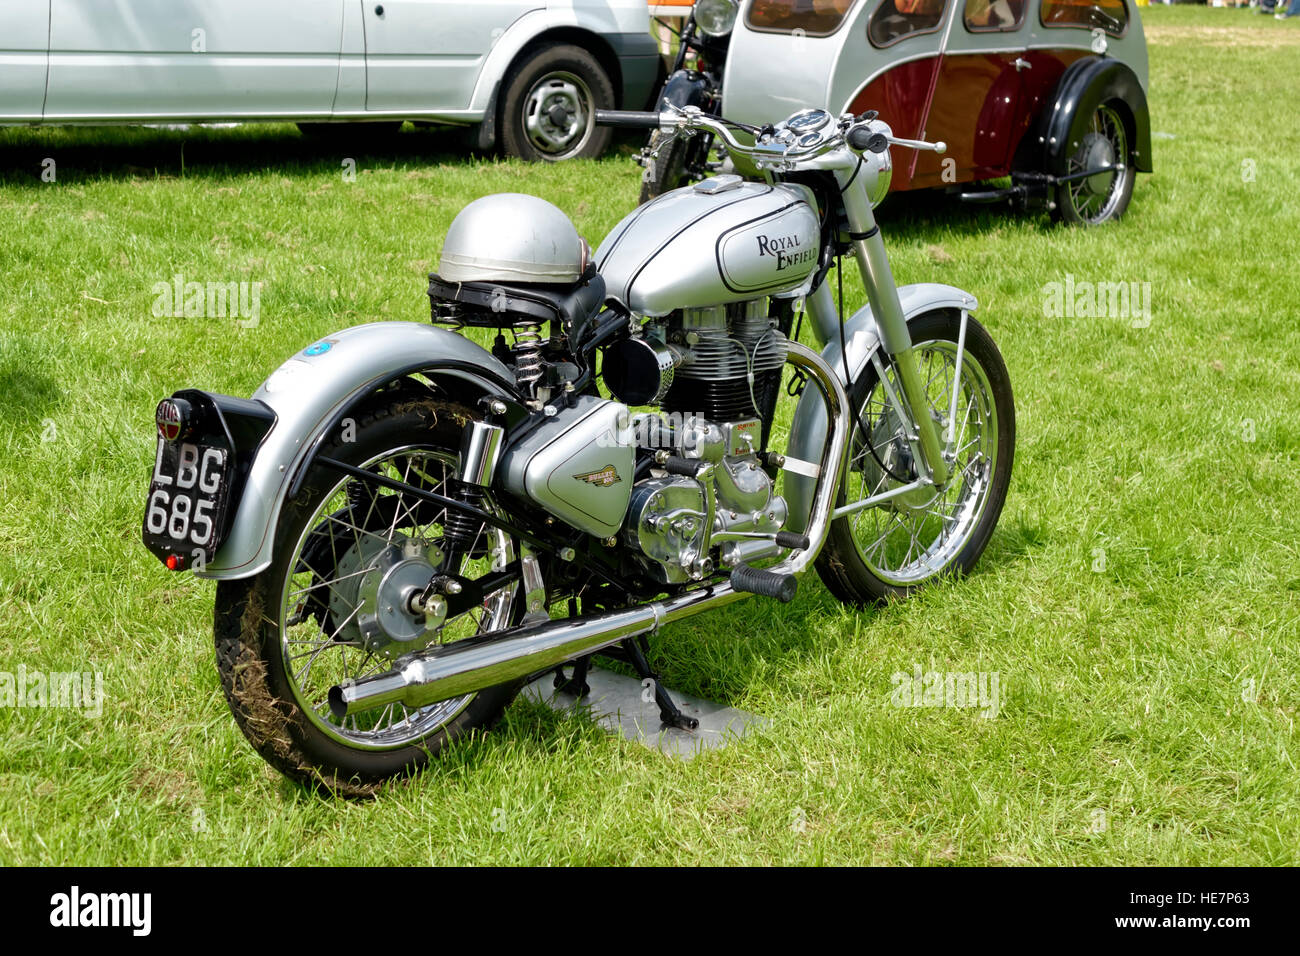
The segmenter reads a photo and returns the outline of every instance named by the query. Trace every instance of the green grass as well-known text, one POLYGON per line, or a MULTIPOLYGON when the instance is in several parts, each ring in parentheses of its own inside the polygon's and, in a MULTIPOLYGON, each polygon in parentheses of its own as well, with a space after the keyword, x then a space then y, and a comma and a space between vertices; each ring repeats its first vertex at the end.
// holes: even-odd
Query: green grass
POLYGON ((285 782, 251 751, 226 710, 212 661, 210 582, 167 574, 138 542, 156 399, 186 384, 247 395, 284 357, 330 331, 369 320, 426 317, 425 279, 453 214, 470 199, 497 191, 531 191, 563 207, 593 244, 635 203, 638 169, 624 156, 551 168, 457 157, 434 132, 405 132, 393 146, 344 151, 301 140, 290 126, 203 131, 0 131, 0 670, 103 671, 106 702, 99 718, 69 710, 0 708, 0 864, 226 863, 835 863, 1244 864, 1300 862, 1296 661, 1300 650, 1298 276, 1294 245, 1300 230, 1300 113, 1286 87, 1300 49, 1300 26, 1227 9, 1150 9, 1154 164, 1123 222, 1090 232, 1051 228, 1044 219, 933 202, 896 206, 882 217, 899 281, 943 281, 972 290, 1013 374, 1020 431, 1012 490, 999 530, 975 574, 887 608, 862 613, 840 607, 811 575, 792 606, 749 601, 671 628, 653 643, 668 685, 767 715, 763 734, 683 764, 521 701, 490 736, 465 742, 415 780, 364 804, 322 799, 285 782), (262 281, 261 324, 244 330, 229 320, 154 319, 152 286, 179 273, 194 281, 262 281), (890 674, 923 669, 999 672, 1003 704, 996 720, 965 710, 892 708, 890 674), (1078 280, 1151 282, 1153 318, 1147 329, 1116 318, 1045 318, 1043 285, 1070 274, 1078 280), (342 156, 356 156, 357 182, 342 181, 342 156), (43 158, 56 160, 57 183, 40 182, 43 158))

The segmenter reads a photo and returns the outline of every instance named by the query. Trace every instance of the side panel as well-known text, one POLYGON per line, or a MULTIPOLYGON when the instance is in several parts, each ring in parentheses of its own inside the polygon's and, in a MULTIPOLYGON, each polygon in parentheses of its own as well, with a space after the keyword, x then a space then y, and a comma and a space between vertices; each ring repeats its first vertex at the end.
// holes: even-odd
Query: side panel
POLYGON ((30 0, 20 3, 0 3, 0 121, 33 121, 41 117, 45 94, 48 54, 50 0, 30 0))
MULTIPOLYGON (((795 411, 785 455, 807 462, 819 462, 829 433, 825 402, 816 388, 805 388, 795 411)), ((936 309, 962 309, 973 313, 979 304, 974 296, 955 287, 932 282, 900 286, 899 295, 904 315, 908 319, 936 309)), ((874 316, 869 305, 859 310, 844 326, 849 368, 856 382, 880 345, 874 316)), ((817 480, 785 471, 783 493, 789 507, 788 530, 805 531, 817 480)), ((822 356, 847 388, 843 353, 837 336, 823 349, 822 356)))
POLYGON ((270 564, 274 530, 283 501, 299 465, 312 448, 315 440, 359 390, 371 382, 380 385, 398 370, 422 363, 425 367, 474 382, 514 381, 509 370, 480 346, 448 330, 411 322, 384 322, 358 326, 337 332, 295 354, 268 377, 252 397, 274 410, 278 420, 261 447, 246 480, 245 490, 226 540, 202 576, 221 579, 249 577, 270 564))
POLYGON ((46 120, 158 118, 193 119, 329 114, 337 85, 344 0, 165 0, 51 0, 49 87, 45 113, 46 120))

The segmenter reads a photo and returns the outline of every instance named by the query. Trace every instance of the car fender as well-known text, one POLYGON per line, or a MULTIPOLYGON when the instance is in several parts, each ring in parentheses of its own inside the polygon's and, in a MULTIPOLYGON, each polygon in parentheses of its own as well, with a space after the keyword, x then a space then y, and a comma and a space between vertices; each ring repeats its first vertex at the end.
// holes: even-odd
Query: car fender
POLYGON ((451 331, 415 322, 379 322, 349 328, 325 337, 288 359, 260 385, 251 399, 272 409, 277 421, 263 439, 243 482, 243 489, 225 539, 211 562, 195 574, 214 579, 242 579, 259 573, 271 563, 275 529, 284 502, 325 438, 343 421, 344 417, 385 384, 417 373, 436 381, 449 379, 482 395, 498 396, 513 405, 518 403, 510 370, 479 345, 451 331))
POLYGON ((1100 104, 1113 100, 1122 104, 1126 113, 1131 155, 1127 159, 1140 172, 1152 172, 1150 117, 1146 95, 1136 73, 1125 63, 1110 57, 1088 56, 1075 61, 1065 71, 1058 83, 1050 107, 1044 107, 1033 129, 1022 142, 1017 168, 1060 174, 1064 171, 1066 158, 1074 152, 1088 127, 1093 113, 1100 104))
POLYGON ((617 45, 619 38, 646 33, 645 5, 626 0, 609 0, 605 3, 552 6, 527 12, 518 18, 497 38, 482 65, 470 103, 470 113, 485 116, 499 94, 497 90, 522 53, 531 45, 553 33, 557 42, 575 42, 585 47, 600 60, 614 63, 616 70, 609 76, 617 93, 621 91, 617 45))
MULTIPOLYGON (((796 407, 785 457, 809 464, 820 461, 828 432, 827 407, 818 389, 805 388, 796 407)), ((941 309, 974 312, 978 306, 975 296, 956 287, 935 283, 919 283, 902 286, 898 291, 903 313, 908 322, 923 314, 941 309)), ((844 324, 844 339, 847 346, 847 364, 853 380, 857 381, 881 346, 871 305, 865 305, 844 324)), ((805 531, 817 482, 816 475, 798 473, 788 467, 785 473, 784 494, 789 512, 787 530, 805 531)), ((833 338, 822 351, 821 355, 847 388, 844 353, 838 338, 833 338)), ((805 472, 805 466, 795 465, 805 472)))

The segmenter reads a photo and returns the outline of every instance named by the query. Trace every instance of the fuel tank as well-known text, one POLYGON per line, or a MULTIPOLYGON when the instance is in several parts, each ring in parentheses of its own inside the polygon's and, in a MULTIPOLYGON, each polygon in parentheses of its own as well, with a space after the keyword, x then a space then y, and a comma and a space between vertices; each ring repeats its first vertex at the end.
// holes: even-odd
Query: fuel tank
POLYGON ((614 228, 599 247, 594 258, 607 286, 607 295, 640 316, 662 316, 676 309, 705 307, 798 291, 807 283, 818 265, 820 236, 819 218, 811 191, 800 185, 754 183, 726 174, 668 192, 633 211, 614 228))

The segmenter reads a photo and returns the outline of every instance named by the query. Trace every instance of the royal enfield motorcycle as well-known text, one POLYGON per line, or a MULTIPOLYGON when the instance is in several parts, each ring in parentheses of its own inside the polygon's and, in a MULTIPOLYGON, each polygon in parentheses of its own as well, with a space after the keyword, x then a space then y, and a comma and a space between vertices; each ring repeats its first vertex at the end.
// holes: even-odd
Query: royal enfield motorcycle
POLYGON ((215 644, 219 675, 234 718, 260 755, 289 776, 343 795, 367 795, 386 779, 415 770, 452 740, 493 723, 525 682, 553 673, 560 688, 581 695, 592 656, 618 657, 652 682, 664 723, 692 730, 646 661, 647 634, 752 595, 788 602, 812 566, 836 598, 855 604, 879 602, 972 567, 989 542, 1006 497, 1014 451, 1014 406, 1007 370, 967 291, 936 283, 896 286, 873 210, 890 185, 890 145, 942 149, 942 145, 896 139, 874 114, 838 118, 811 108, 760 130, 685 109, 656 113, 602 112, 601 123, 716 138, 739 171, 671 191, 627 215, 593 254, 560 209, 529 195, 499 194, 469 203, 453 221, 429 285, 433 324, 385 321, 341 330, 293 354, 248 400, 185 388, 157 406, 158 445, 142 533, 167 568, 216 579, 215 644), (846 255, 857 265, 870 302, 843 322, 838 263, 846 255), (490 352, 461 333, 468 328, 496 335, 490 352), (779 414, 785 395, 798 398, 791 419, 779 414), (822 350, 800 343, 803 321, 822 350))

